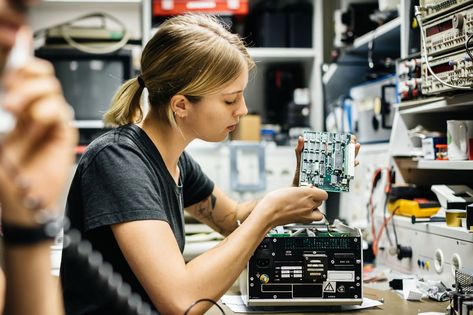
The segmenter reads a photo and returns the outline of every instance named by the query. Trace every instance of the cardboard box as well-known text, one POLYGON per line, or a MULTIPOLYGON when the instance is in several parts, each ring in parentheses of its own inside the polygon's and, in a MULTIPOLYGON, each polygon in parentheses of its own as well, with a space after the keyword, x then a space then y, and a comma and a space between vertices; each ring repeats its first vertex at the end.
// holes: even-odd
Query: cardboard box
POLYGON ((236 129, 230 136, 232 140, 255 141, 260 141, 261 119, 259 115, 246 115, 241 118, 239 123, 236 129))

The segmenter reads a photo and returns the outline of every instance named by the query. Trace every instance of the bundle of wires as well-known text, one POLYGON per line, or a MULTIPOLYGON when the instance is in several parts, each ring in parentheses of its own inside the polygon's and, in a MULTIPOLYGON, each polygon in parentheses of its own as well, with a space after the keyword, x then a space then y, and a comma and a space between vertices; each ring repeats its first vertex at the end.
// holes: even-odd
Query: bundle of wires
MULTIPOLYGON (((376 169, 373 175, 371 185, 371 189, 369 201, 369 207, 368 211, 369 215, 369 220, 371 224, 371 231, 373 239, 373 246, 372 244, 373 255, 376 257, 378 250, 378 244, 384 230, 386 228, 387 238, 391 244, 391 240, 388 229, 388 224, 392 219, 396 213, 398 209, 396 209, 391 213, 389 217, 386 217, 387 204, 391 190, 392 182, 394 178, 392 168, 386 167, 381 167, 376 169), (384 189, 385 195, 385 200, 383 206, 383 222, 381 226, 376 233, 374 211, 375 213, 375 207, 373 202, 373 198, 374 192, 382 176, 383 171, 387 172, 386 173, 386 184, 384 189)), ((397 244, 397 235, 393 220, 393 230, 397 244)))

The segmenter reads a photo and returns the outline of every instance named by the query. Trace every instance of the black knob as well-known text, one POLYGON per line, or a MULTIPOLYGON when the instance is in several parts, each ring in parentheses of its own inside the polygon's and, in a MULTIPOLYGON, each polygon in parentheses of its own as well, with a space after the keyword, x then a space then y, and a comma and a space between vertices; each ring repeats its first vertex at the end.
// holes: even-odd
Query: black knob
POLYGON ((412 256, 412 247, 408 246, 404 246, 398 245, 397 248, 397 257, 400 261, 401 260, 404 258, 411 258, 412 256))
POLYGON ((375 114, 373 114, 371 124, 372 122, 372 127, 374 131, 377 131, 379 128, 380 123, 375 114))

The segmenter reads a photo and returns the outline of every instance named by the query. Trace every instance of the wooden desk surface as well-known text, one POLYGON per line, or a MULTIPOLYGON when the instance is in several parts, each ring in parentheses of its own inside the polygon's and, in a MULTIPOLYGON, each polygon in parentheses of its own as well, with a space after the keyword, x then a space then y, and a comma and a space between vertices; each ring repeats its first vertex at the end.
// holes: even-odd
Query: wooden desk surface
MULTIPOLYGON (((384 304, 378 307, 353 311, 349 311, 325 313, 322 314, 329 315, 351 314, 368 315, 416 315, 423 312, 439 312, 444 313, 449 302, 439 302, 424 299, 418 302, 414 301, 408 301, 404 300, 395 292, 391 290, 386 290, 386 291, 365 287, 364 292, 365 297, 372 299, 384 299, 384 304)), ((214 307, 205 314, 212 315, 217 315, 222 313, 215 307, 214 307)), ((229 315, 238 314, 232 312, 228 307, 220 303, 225 311, 225 314, 229 315)), ((301 315, 304 313, 284 313, 290 315, 301 315)), ((269 312, 261 313, 262 314, 270 314, 269 312)))

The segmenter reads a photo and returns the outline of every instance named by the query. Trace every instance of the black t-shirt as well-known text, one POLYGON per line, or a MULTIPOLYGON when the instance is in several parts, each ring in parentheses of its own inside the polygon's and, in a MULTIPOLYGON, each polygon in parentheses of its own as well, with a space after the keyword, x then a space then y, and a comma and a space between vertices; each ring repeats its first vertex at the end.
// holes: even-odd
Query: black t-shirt
MULTIPOLYGON (((162 220, 168 222, 173 231, 182 253, 185 246, 183 208, 203 200, 211 194, 214 184, 202 171, 199 165, 184 151, 179 160, 180 176, 180 185, 177 185, 169 173, 159 152, 151 140, 142 129, 135 125, 125 125, 108 132, 91 143, 79 162, 67 199, 66 213, 71 221, 71 227, 79 230, 92 244, 94 249, 100 251, 105 261, 111 263, 113 267, 131 287, 133 291, 137 293, 152 306, 150 299, 127 263, 113 235, 110 225, 135 220, 162 220)), ((64 249, 61 266, 61 277, 67 315, 100 314, 112 314, 117 304, 113 297, 105 292, 103 285, 84 263, 79 263, 77 257, 73 257, 68 251, 64 249)))

